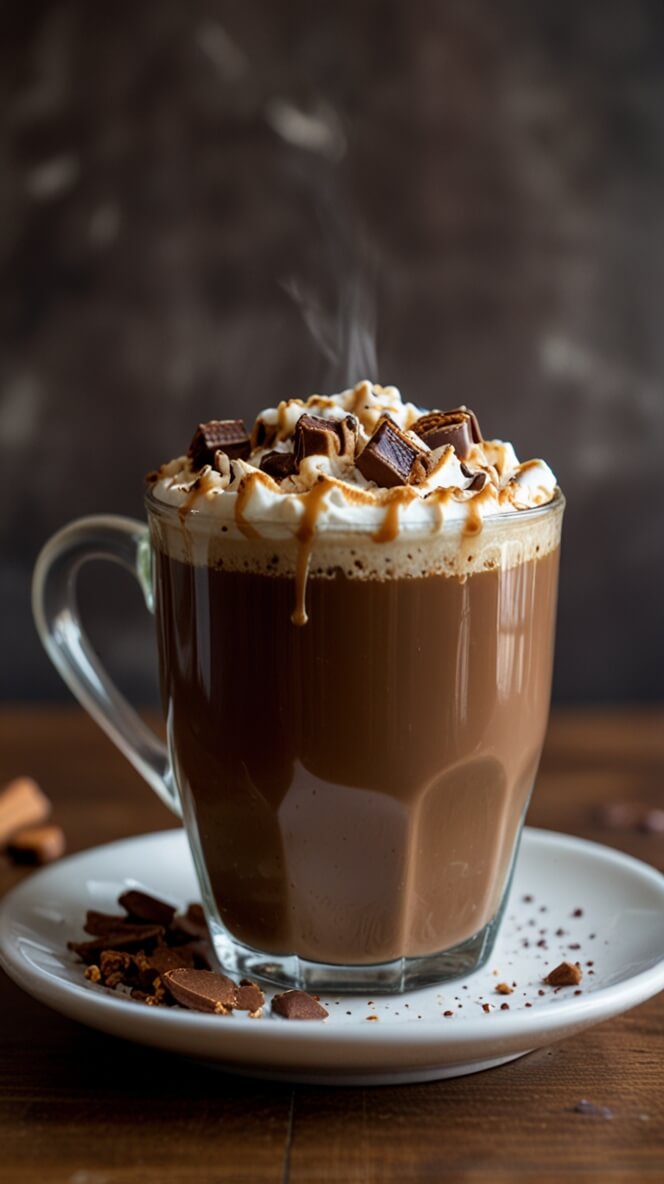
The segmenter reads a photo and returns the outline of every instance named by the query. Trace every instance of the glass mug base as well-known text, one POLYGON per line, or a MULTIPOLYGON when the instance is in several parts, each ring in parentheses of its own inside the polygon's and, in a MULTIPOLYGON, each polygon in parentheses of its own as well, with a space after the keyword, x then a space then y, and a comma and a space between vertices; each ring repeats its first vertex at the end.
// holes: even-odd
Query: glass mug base
POLYGON ((232 977, 248 977, 285 989, 301 989, 311 992, 340 993, 397 994, 468 976, 485 965, 492 951, 502 915, 502 910, 475 935, 451 949, 421 957, 406 957, 383 963, 363 965, 338 965, 308 961, 295 955, 285 956, 267 955, 236 942, 213 920, 210 924, 212 941, 221 969, 232 977))

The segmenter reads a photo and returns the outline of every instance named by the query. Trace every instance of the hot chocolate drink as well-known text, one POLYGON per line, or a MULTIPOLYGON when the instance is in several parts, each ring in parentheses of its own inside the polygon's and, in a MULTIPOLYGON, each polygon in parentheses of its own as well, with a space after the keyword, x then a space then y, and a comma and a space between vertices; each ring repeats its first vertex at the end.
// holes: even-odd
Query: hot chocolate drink
POLYGON ((349 967, 433 958, 441 978, 446 974, 440 955, 469 948, 474 964, 487 954, 505 892, 546 729, 550 689, 562 498, 544 461, 519 464, 510 444, 483 441, 475 417, 465 409, 427 414, 401 400, 396 390, 364 384, 339 396, 287 403, 259 417, 250 438, 240 421, 214 421, 198 428, 188 455, 152 474, 148 504, 155 558, 155 587, 162 689, 172 763, 189 831, 220 933, 265 956, 349 967))

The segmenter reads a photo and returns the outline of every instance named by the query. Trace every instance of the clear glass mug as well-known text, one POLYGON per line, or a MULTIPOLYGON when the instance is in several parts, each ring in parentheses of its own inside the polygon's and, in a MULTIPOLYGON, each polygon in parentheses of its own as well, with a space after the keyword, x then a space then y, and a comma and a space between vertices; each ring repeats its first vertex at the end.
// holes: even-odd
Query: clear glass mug
POLYGON ((78 699, 168 806, 183 819, 217 956, 226 972, 264 978, 281 985, 321 990, 399 991, 468 974, 487 961, 501 919, 548 720, 563 496, 559 492, 546 507, 486 519, 477 533, 452 522, 425 539, 403 532, 389 542, 329 530, 313 541, 306 588, 307 624, 291 622, 301 545, 293 535, 275 537, 256 523, 255 538, 225 536, 204 513, 190 512, 184 524, 177 510, 146 498, 148 524, 112 516, 80 519, 57 533, 39 555, 32 586, 36 628, 55 666, 78 699), (165 746, 113 685, 85 637, 76 608, 75 581, 79 566, 91 559, 111 559, 134 573, 156 618, 162 695, 168 742, 165 746))

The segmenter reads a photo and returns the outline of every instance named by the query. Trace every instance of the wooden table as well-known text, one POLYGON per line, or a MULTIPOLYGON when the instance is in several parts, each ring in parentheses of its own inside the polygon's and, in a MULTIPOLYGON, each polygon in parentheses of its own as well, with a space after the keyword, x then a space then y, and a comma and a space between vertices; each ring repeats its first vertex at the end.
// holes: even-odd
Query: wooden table
MULTIPOLYGON (((664 1181, 664 996, 582 1035, 483 1074, 430 1084, 356 1089, 280 1085, 239 1078, 103 1036, 67 1020, 34 1002, 3 977, 0 983, 0 1181, 7 1184, 42 1181, 52 1184, 207 1184, 231 1182, 404 1184, 411 1181, 531 1184, 570 1179, 603 1184, 664 1181), (613 1110, 612 1119, 579 1114, 573 1107, 583 1097, 613 1110)), ((664 710, 634 711, 559 712, 553 719, 530 822, 607 842, 662 868, 664 836, 603 828, 596 817, 599 803, 634 798, 661 806, 664 765, 664 710)), ((30 771, 52 797, 72 852, 115 838, 174 825, 174 821, 95 726, 77 710, 7 710, 0 714, 0 780, 30 771)), ((23 874, 0 860, 0 887, 6 889, 23 874)))

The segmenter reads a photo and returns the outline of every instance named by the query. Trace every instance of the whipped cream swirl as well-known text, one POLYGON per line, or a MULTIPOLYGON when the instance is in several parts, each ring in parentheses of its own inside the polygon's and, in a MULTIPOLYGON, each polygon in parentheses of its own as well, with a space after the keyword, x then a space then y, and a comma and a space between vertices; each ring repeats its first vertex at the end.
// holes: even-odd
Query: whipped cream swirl
POLYGON ((378 542, 387 542, 403 531, 410 536, 442 531, 448 523, 458 523, 475 533, 486 518, 513 514, 551 502, 557 490, 556 477, 542 458, 520 462, 511 443, 499 440, 474 440, 462 460, 450 443, 432 449, 411 429, 426 412, 403 399, 397 388, 362 382, 353 388, 331 396, 313 395, 307 400, 291 399, 260 413, 253 428, 249 456, 235 459, 218 450, 212 463, 196 468, 191 455, 178 457, 148 476, 154 499, 177 509, 183 522, 203 528, 205 519, 250 538, 292 535, 301 540, 312 532, 341 531, 367 533, 378 542), (365 477, 355 462, 384 418, 389 418, 420 451, 426 452, 425 476, 416 482, 386 488, 365 477), (304 414, 336 422, 354 416, 355 452, 304 455, 292 472, 278 481, 260 468, 267 453, 293 453, 297 423, 304 414))

